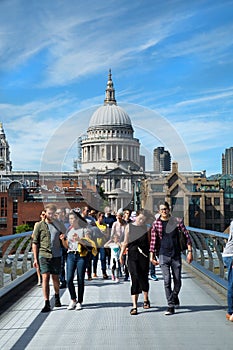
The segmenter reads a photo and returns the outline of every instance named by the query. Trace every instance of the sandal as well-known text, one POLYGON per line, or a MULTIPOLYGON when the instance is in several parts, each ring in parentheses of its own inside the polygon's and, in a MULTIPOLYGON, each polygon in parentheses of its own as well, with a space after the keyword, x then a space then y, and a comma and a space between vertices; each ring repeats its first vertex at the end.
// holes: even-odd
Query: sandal
POLYGON ((138 313, 137 312, 137 308, 132 308, 130 311, 130 315, 137 315, 138 313))
POLYGON ((148 300, 146 301, 144 301, 143 306, 144 309, 149 309, 150 307, 150 301, 148 300))

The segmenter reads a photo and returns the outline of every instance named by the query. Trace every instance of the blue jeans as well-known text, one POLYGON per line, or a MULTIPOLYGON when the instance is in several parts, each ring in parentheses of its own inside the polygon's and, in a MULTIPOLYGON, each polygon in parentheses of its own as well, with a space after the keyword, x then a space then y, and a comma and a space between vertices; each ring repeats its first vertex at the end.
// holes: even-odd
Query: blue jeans
POLYGON ((99 253, 100 255, 101 265, 102 273, 105 274, 106 274, 106 252, 104 247, 100 247, 102 248, 98 248, 98 253, 97 255, 93 257, 93 271, 95 274, 97 270, 98 258, 99 253))
POLYGON ((77 299, 78 303, 82 303, 83 301, 84 289, 84 282, 86 266, 86 257, 80 257, 80 253, 73 253, 71 252, 67 254, 67 285, 69 290, 70 296, 72 300, 76 300, 77 299), (75 271, 77 270, 78 295, 78 300, 77 298, 74 284, 73 280, 74 280, 75 271))
POLYGON ((182 265, 180 256, 176 257, 170 257, 162 255, 160 255, 159 258, 160 265, 162 274, 163 275, 165 292, 167 300, 168 306, 169 307, 174 307, 175 303, 174 304, 174 299, 177 298, 181 288, 181 269, 182 265), (172 276, 173 278, 173 289, 171 285, 172 283, 172 276))
POLYGON ((228 287, 227 296, 228 310, 228 314, 233 314, 233 256, 229 256, 231 257, 223 257, 223 261, 225 266, 227 267, 228 279, 228 287))

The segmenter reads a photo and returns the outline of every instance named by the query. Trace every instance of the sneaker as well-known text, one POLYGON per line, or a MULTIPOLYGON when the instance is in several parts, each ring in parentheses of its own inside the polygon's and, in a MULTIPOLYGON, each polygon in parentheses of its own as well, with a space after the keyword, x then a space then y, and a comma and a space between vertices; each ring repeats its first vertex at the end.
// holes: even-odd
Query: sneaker
POLYGON ((119 283, 119 278, 116 278, 115 281, 117 283, 119 283))
POLYGON ((76 310, 81 310, 82 308, 82 304, 81 303, 77 303, 76 308, 76 310))
POLYGON ((174 303, 176 308, 178 308, 180 306, 180 302, 178 296, 174 297, 174 303))
POLYGON ((51 308, 49 304, 45 304, 45 305, 41 311, 41 313, 44 313, 52 311, 51 310, 51 308))
POLYGON ((112 281, 115 281, 115 277, 116 276, 112 275, 112 281))
POLYGON ((156 275, 152 274, 150 277, 152 280, 157 281, 158 281, 158 277, 156 275))
POLYGON ((126 275, 124 278, 124 281, 128 281, 128 277, 126 275))
POLYGON ((175 312, 174 307, 168 307, 165 313, 165 315, 173 315, 175 312))
POLYGON ((76 307, 76 301, 71 300, 70 303, 67 308, 69 310, 74 310, 76 307))
POLYGON ((103 275, 103 279, 108 279, 108 276, 105 272, 103 275))
POLYGON ((88 277, 88 281, 92 281, 92 277, 88 277))
POLYGON ((97 278, 98 277, 96 273, 93 273, 93 278, 97 278))
POLYGON ((60 298, 55 298, 55 305, 53 306, 57 307, 61 307, 62 306, 60 300, 60 298))

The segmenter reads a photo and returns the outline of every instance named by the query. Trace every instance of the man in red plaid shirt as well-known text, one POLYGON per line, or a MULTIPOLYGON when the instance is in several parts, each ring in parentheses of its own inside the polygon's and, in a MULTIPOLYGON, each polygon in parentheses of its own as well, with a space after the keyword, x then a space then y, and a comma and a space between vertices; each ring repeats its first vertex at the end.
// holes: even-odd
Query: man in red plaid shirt
POLYGON ((175 307, 178 307, 180 303, 178 297, 181 287, 181 266, 182 268, 181 251, 179 241, 179 235, 184 234, 187 240, 187 247, 188 251, 187 258, 187 262, 191 263, 193 259, 192 254, 192 247, 190 237, 182 219, 171 216, 169 205, 166 201, 159 203, 158 207, 160 215, 158 219, 154 221, 151 231, 150 254, 150 262, 155 265, 160 265, 164 280, 164 285, 168 306, 165 315, 171 315, 175 313, 175 307), (173 277, 173 290, 171 283, 173 277))

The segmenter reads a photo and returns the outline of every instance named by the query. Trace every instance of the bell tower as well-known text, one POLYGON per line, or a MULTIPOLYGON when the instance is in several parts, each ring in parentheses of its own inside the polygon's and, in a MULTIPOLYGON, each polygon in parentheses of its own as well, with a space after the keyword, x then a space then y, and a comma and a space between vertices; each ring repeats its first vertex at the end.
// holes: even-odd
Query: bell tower
POLYGON ((10 172, 12 169, 12 163, 10 159, 10 154, 8 140, 7 142, 2 123, 0 123, 0 172, 10 172))

